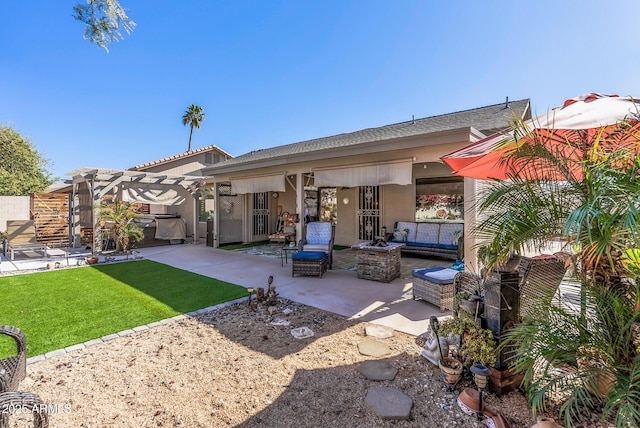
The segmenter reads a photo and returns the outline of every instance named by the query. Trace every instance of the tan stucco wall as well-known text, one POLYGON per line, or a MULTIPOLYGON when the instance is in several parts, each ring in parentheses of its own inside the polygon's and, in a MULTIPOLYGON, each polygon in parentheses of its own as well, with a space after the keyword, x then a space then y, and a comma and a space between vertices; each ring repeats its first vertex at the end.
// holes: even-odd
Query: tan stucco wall
POLYGON ((383 225, 386 226, 388 231, 392 233, 395 222, 400 221, 413 221, 415 218, 415 185, 388 185, 383 187, 383 211, 382 215, 383 225))
MULTIPOLYGON (((468 129, 434 134, 427 137, 418 136, 399 140, 370 142, 366 147, 351 147, 333 150, 322 155, 310 154, 308 158, 298 157, 295 161, 287 159, 267 161, 260 167, 258 162, 254 167, 233 172, 233 166, 225 172, 219 171, 213 173, 216 182, 224 182, 234 178, 285 173, 295 182, 297 175, 312 172, 314 168, 332 167, 373 162, 407 159, 413 159, 413 183, 405 186, 395 185, 382 186, 382 224, 391 232, 395 221, 413 221, 415 217, 415 179, 430 177, 452 177, 452 170, 440 161, 440 157, 468 144, 471 138, 468 129)), ((357 196, 358 188, 337 188, 338 207, 335 245, 352 245, 358 242, 357 196), (342 203, 345 197, 349 198, 349 204, 342 203)), ((286 192, 279 192, 278 198, 272 201, 270 230, 275 227, 277 205, 282 205, 284 211, 300 213, 295 189, 286 181, 286 192)), ((300 232, 298 239, 303 238, 300 232)))
POLYGON ((336 194, 337 200, 337 222, 334 240, 334 244, 339 245, 349 246, 357 243, 358 228, 357 217, 357 206, 358 188, 337 188, 336 194), (348 204, 344 204, 345 197, 349 199, 348 204))

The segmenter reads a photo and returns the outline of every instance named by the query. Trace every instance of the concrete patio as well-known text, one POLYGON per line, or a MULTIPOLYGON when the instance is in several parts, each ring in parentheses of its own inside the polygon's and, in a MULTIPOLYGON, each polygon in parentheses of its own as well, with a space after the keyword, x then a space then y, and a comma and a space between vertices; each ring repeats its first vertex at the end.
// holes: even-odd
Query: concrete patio
MULTIPOLYGON (((449 266, 453 263, 449 260, 403 257, 401 277, 387 283, 358 279, 355 270, 355 254, 349 249, 334 252, 334 268, 326 272, 322 277, 299 276, 291 277, 291 260, 284 264, 277 249, 273 252, 279 256, 266 256, 211 248, 201 244, 183 244, 139 249, 133 257, 141 257, 185 270, 247 287, 267 287, 267 279, 271 274, 274 278, 273 283, 281 297, 351 318, 383 325, 405 333, 417 336, 429 331, 429 318, 433 315, 440 317, 447 316, 450 312, 443 313, 435 306, 423 301, 413 301, 412 296, 411 269, 438 266, 449 266)), ((91 253, 87 249, 56 249, 48 250, 49 257, 43 258, 41 253, 34 252, 22 254, 13 261, 0 255, 0 274, 20 273, 49 268, 83 265, 91 253)), ((117 255, 117 261, 126 257, 117 255)), ((99 256, 101 262, 105 260, 104 256, 99 256)), ((260 252, 259 248, 250 252, 260 252)))
POLYGON ((216 249, 200 245, 192 245, 186 244, 140 249, 140 254, 145 258, 192 272, 226 281, 246 287, 268 287, 267 280, 271 274, 274 278, 273 284, 281 297, 351 318, 383 325, 405 333, 417 336, 429 331, 429 318, 433 315, 441 317, 451 314, 448 312, 443 313, 435 306, 423 301, 413 301, 412 296, 410 274, 410 269, 437 266, 449 266, 453 263, 447 260, 402 258, 402 277, 386 283, 358 279, 355 271, 337 268, 351 264, 345 259, 356 257, 350 250, 335 251, 334 256, 334 269, 328 271, 321 277, 299 276, 291 277, 291 261, 283 266, 279 257, 267 257, 239 252, 216 249))

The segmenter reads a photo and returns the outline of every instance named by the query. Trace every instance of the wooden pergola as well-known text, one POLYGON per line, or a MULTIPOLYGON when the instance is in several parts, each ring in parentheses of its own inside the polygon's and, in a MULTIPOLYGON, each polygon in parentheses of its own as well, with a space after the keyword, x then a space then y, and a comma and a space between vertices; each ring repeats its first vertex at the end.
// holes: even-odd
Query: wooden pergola
POLYGON ((186 175, 173 175, 161 173, 142 172, 138 171, 105 169, 83 167, 65 174, 73 178, 68 183, 72 185, 72 198, 73 204, 72 213, 72 246, 77 247, 81 246, 80 238, 81 234, 80 225, 80 199, 78 189, 81 183, 86 184, 92 201, 93 249, 101 248, 102 242, 99 213, 99 208, 103 197, 114 192, 119 188, 147 186, 164 187, 168 189, 183 188, 194 200, 193 219, 193 230, 194 242, 198 237, 198 202, 201 192, 206 185, 205 180, 213 177, 186 175))

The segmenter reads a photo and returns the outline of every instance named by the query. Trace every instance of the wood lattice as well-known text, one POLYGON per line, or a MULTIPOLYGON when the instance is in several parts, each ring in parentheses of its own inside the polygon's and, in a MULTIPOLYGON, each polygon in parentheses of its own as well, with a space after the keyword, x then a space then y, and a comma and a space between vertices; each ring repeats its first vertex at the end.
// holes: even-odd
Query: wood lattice
POLYGON ((69 195, 61 193, 32 193, 30 196, 30 217, 35 222, 37 241, 50 247, 61 247, 69 245, 69 195))

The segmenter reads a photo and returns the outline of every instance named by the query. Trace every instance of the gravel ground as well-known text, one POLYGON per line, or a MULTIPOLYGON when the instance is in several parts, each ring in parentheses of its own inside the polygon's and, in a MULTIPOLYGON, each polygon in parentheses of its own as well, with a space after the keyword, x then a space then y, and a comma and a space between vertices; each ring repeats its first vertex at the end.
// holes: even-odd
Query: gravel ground
MULTIPOLYGON (((250 309, 246 302, 217 310, 198 317, 161 326, 27 366, 28 377, 21 384, 21 389, 39 394, 49 405, 58 405, 58 411, 50 414, 51 427, 216 427, 235 426, 292 427, 480 427, 485 426, 463 413, 456 404, 458 394, 470 381, 449 392, 440 378, 439 369, 420 356, 421 340, 398 332, 391 338, 381 339, 392 351, 382 358, 400 370, 394 380, 378 382, 365 379, 357 370, 359 363, 373 358, 359 354, 357 345, 364 340, 366 323, 351 321, 341 316, 284 300, 279 300, 275 306, 258 305, 255 311, 250 309), (413 399, 410 420, 384 421, 368 407, 364 400, 368 389, 375 386, 393 386, 413 399), (314 337, 296 340, 290 329, 304 326, 314 331, 314 337), (287 321, 290 325, 272 325, 277 320, 287 321)), ((516 391, 502 397, 486 394, 487 406, 506 417, 513 428, 529 427, 535 424, 523 395, 516 391)), ((12 417, 14 423, 21 417, 12 417)))

